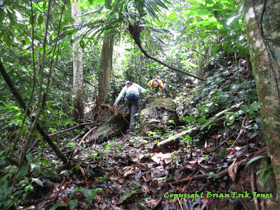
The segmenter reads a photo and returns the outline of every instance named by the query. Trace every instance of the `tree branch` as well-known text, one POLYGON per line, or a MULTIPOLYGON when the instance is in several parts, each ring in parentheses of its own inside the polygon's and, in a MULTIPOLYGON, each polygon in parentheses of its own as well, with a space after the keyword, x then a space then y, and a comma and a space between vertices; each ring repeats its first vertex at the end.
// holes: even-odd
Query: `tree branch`
MULTIPOLYGON (((27 111, 27 115, 30 116, 30 112, 31 113, 29 109, 26 110, 26 105, 20 93, 18 92, 11 79, 3 65, 1 59, 0 62, 0 72, 2 75, 10 90, 13 94, 16 99, 19 103, 22 108, 27 111)), ((49 137, 47 133, 41 128, 39 124, 37 124, 36 127, 39 132, 43 138, 50 146, 61 160, 66 164, 68 163, 66 158, 63 154, 58 148, 52 141, 49 137)))

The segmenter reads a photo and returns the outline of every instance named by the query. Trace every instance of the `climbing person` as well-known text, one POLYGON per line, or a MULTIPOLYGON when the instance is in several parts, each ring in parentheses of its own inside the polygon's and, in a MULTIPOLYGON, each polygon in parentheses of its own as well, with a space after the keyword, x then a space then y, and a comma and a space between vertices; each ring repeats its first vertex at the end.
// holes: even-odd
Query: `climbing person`
POLYGON ((155 91, 153 92, 157 92, 161 90, 162 90, 162 93, 165 98, 164 85, 163 87, 163 82, 161 81, 159 76, 156 76, 156 77, 148 82, 146 86, 146 90, 148 88, 150 90, 155 91))
POLYGON ((146 91, 146 90, 139 85, 130 81, 126 81, 125 85, 119 94, 113 106, 113 107, 116 111, 117 107, 117 103, 121 100, 120 99, 125 96, 125 101, 127 113, 131 114, 130 119, 129 129, 126 131, 129 132, 133 131, 134 125, 136 121, 136 119, 135 115, 137 112, 139 107, 140 101, 140 92, 142 93, 146 91))

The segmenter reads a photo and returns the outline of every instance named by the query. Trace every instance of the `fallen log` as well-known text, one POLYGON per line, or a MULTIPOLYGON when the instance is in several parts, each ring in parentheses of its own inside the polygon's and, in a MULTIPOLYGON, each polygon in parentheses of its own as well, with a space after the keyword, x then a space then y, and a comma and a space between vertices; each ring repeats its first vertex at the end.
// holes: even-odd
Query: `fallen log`
POLYGON ((95 140, 98 142, 96 143, 100 143, 105 139, 106 139, 113 134, 120 131, 124 131, 127 129, 128 129, 129 122, 126 120, 121 112, 119 112, 114 115, 110 117, 108 121, 98 128, 95 133, 92 134, 91 137, 88 137, 90 141, 91 140, 95 140))
MULTIPOLYGON (((152 150, 155 151, 160 150, 164 147, 167 147, 177 142, 177 139, 182 136, 189 135, 187 136, 193 137, 197 135, 201 132, 201 127, 203 126, 200 126, 193 128, 182 132, 170 137, 163 141, 161 141, 154 145, 152 150)), ((227 116, 223 116, 213 121, 212 124, 216 124, 220 125, 221 124, 225 121, 226 117, 227 116)))

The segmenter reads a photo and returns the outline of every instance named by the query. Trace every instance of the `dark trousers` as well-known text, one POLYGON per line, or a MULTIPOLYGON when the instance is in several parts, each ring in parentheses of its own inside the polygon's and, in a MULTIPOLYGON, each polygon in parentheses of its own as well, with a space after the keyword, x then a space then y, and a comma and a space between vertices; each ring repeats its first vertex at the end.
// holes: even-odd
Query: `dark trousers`
POLYGON ((136 121, 135 113, 136 114, 137 112, 139 107, 140 101, 140 99, 126 99, 125 97, 125 102, 127 111, 130 111, 130 121, 129 128, 132 132, 133 130, 134 125, 136 121))

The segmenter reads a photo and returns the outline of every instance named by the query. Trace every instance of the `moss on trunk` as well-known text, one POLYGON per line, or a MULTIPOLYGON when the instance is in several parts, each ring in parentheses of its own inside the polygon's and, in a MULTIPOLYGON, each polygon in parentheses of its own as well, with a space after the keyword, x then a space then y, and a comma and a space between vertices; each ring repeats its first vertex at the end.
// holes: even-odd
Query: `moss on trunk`
MULTIPOLYGON (((280 95, 279 90, 280 72, 279 68, 280 60, 280 48, 279 44, 280 24, 280 16, 276 15, 280 10, 280 1, 270 0, 265 1, 266 5, 263 5, 263 1, 259 0, 255 1, 244 1, 245 22, 246 26, 252 65, 255 78, 259 101, 261 105, 262 127, 265 137, 268 143, 268 154, 271 159, 275 175, 278 195, 280 195, 280 117, 280 95)), ((279 209, 279 204, 275 202, 268 202, 268 209, 279 209)), ((276 191, 274 194, 274 199, 276 196, 276 191)))

